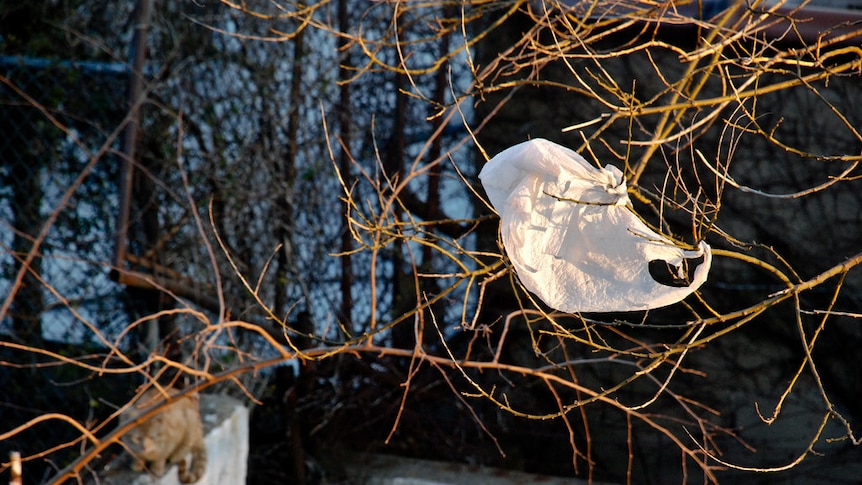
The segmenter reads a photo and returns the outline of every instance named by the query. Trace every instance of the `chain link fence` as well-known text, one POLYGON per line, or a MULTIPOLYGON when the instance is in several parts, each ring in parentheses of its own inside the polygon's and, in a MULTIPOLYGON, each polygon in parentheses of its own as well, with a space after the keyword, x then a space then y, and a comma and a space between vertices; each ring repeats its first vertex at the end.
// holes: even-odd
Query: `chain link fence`
POLYGON ((0 219, 6 227, 2 234, 2 293, 8 293, 34 242, 48 221, 54 219, 33 257, 22 285, 2 328, 24 342, 44 338, 60 341, 79 340, 83 335, 73 335, 75 326, 59 301, 66 299, 84 312, 96 306, 100 311, 105 298, 116 298, 116 292, 107 285, 107 270, 99 264, 109 260, 113 248, 104 235, 111 234, 117 195, 116 188, 117 158, 108 154, 117 148, 116 136, 126 110, 124 95, 129 73, 123 65, 93 62, 66 62, 24 57, 1 57, 0 62, 0 123, 3 136, 0 140, 0 156, 2 160, 2 188, 0 192, 0 219), (39 277, 56 291, 51 291, 37 281, 39 277))
MULTIPOLYGON (((109 280, 104 262, 111 260, 113 245, 109 237, 115 220, 117 157, 109 154, 117 149, 116 135, 125 115, 125 92, 129 74, 124 64, 62 61, 20 56, 0 56, 0 235, 0 293, 4 301, 14 290, 14 297, 0 325, 0 338, 9 343, 0 348, 0 386, 4 389, 0 409, 6 431, 57 408, 59 402, 73 416, 102 415, 114 410, 101 404, 96 395, 113 395, 122 379, 91 379, 92 375, 74 366, 60 366, 48 353, 76 359, 104 349, 103 343, 95 340, 85 325, 94 324, 117 330, 124 326, 122 289, 109 280), (20 350, 27 346, 42 349, 47 353, 41 354, 20 350)), ((46 443, 70 442, 80 435, 74 428, 60 426, 37 426, 0 443, 0 452, 5 460, 9 450, 19 450, 26 456, 46 448, 46 443)), ((52 468, 60 465, 55 458, 41 465, 46 477, 28 476, 28 482, 47 478, 52 468)))

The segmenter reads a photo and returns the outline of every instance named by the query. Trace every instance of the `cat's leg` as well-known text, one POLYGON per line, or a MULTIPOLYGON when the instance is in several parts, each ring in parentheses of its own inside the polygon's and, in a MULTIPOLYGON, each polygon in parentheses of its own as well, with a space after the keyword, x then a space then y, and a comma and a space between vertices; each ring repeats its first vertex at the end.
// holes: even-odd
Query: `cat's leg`
POLYGON ((166 469, 166 463, 164 459, 160 459, 153 462, 151 468, 151 470, 155 475, 160 477, 165 475, 166 469))

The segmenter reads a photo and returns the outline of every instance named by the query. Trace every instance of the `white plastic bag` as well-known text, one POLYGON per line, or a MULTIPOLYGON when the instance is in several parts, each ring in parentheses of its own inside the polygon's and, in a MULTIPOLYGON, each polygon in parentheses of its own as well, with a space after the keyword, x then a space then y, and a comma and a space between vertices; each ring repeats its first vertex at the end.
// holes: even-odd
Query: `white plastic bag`
POLYGON ((544 139, 534 139, 506 149, 488 162, 479 175, 491 203, 500 216, 503 245, 523 285, 551 307, 564 312, 615 312, 651 309, 676 303, 697 289, 706 279, 711 263, 711 250, 705 242, 701 242, 696 251, 684 250, 665 237, 653 231, 632 212, 622 171, 610 164, 601 169, 592 166, 576 152, 544 139))

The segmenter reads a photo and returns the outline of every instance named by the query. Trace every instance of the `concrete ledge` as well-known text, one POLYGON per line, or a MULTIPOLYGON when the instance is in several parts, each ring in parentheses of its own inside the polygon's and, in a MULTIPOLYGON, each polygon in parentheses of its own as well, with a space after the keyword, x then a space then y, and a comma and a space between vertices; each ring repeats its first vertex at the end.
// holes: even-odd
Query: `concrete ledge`
POLYGON ((588 481, 573 478, 548 476, 507 470, 428 460, 406 458, 379 454, 361 455, 348 456, 343 465, 345 473, 349 478, 351 484, 362 485, 510 485, 531 484, 554 485, 586 485, 588 481))

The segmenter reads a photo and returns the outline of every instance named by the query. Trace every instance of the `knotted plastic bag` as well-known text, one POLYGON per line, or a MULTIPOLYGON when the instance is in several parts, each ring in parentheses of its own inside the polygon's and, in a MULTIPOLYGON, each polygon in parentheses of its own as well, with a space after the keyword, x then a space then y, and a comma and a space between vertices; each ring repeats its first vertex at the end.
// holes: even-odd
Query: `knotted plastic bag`
POLYGON ((614 312, 644 310, 665 306, 678 302, 696 290, 706 279, 711 263, 711 248, 703 241, 695 251, 679 248, 674 242, 651 229, 633 212, 622 172, 611 164, 601 169, 592 166, 576 152, 544 139, 535 139, 511 147, 498 154, 484 166, 479 176, 491 203, 501 218, 501 233, 503 245, 522 284, 552 308, 566 312, 614 312))

